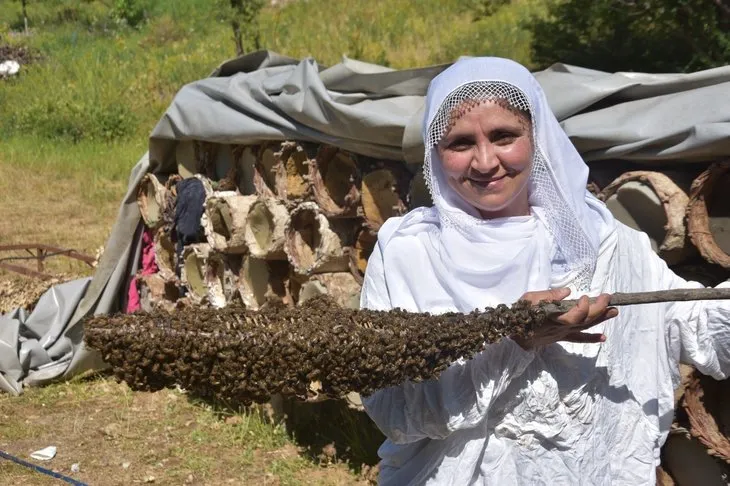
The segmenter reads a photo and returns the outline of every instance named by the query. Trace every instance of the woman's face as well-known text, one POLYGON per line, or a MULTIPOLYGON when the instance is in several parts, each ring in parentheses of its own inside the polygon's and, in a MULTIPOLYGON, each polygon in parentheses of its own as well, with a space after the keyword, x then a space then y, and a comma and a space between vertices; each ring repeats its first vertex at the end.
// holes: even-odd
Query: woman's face
POLYGON ((437 148, 448 183, 462 198, 479 210, 482 217, 488 219, 529 214, 527 186, 532 164, 533 150, 530 121, 528 117, 505 108, 498 103, 487 100, 460 116, 456 113, 465 108, 456 107, 452 116, 459 116, 448 132, 439 143, 437 148))

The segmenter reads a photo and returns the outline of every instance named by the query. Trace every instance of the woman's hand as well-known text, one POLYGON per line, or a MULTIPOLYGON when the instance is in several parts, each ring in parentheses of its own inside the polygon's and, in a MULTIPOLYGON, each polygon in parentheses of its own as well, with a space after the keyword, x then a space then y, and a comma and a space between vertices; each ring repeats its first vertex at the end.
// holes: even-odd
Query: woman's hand
MULTIPOLYGON (((614 307, 608 307, 610 294, 601 294, 592 305, 588 297, 584 296, 580 298, 577 305, 569 311, 556 318, 549 320, 537 329, 530 339, 513 338, 522 348, 527 350, 561 341, 565 341, 577 343, 595 343, 605 341, 605 335, 598 333, 584 333, 583 331, 597 324, 617 316, 619 311, 614 307)), ((534 306, 543 301, 551 301, 562 300, 570 294, 570 290, 566 288, 525 293, 520 299, 530 301, 534 306)))

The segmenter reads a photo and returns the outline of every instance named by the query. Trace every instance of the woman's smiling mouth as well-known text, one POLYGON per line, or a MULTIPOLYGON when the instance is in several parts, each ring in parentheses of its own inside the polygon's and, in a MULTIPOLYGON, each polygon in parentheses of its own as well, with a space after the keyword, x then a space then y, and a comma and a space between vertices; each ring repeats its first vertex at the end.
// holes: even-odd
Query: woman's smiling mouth
POLYGON ((482 190, 487 189, 495 188, 499 184, 497 184, 508 176, 505 174, 500 176, 483 179, 467 177, 463 177, 463 182, 468 182, 468 184, 476 189, 482 190))

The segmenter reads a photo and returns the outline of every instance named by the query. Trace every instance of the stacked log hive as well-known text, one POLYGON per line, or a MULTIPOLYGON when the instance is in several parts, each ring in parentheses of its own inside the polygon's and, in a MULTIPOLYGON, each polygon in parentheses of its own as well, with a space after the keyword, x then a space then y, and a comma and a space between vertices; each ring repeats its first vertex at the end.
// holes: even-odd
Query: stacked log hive
POLYGON ((191 305, 221 307, 235 302, 256 310, 271 299, 295 305, 301 296, 304 300, 323 293, 330 294, 336 302, 356 306, 368 258, 376 242, 377 231, 387 219, 429 202, 422 174, 414 175, 399 162, 363 157, 332 146, 292 141, 270 142, 256 146, 227 145, 195 140, 179 141, 175 154, 178 160, 178 174, 146 174, 138 189, 138 203, 143 220, 153 233, 160 278, 167 285, 179 288, 180 292, 148 292, 149 305, 166 309, 191 305), (206 197, 201 227, 206 239, 179 249, 173 225, 178 181, 194 176, 204 182, 206 197))
MULTIPOLYGON (((198 308, 240 305, 252 312, 275 302, 294 307, 324 293, 341 306, 357 307, 360 288, 369 257, 377 241, 377 232, 387 219, 431 202, 421 168, 412 172, 401 162, 369 159, 331 146, 292 141, 267 143, 257 146, 224 145, 189 140, 177 144, 178 174, 146 175, 139 188, 138 200, 143 220, 153 233, 159 273, 142 281, 144 308, 167 310, 192 306, 198 308), (202 225, 205 240, 178 251, 173 222, 177 181, 196 176, 204 182, 207 194, 202 225)), ((605 202, 618 221, 646 233, 655 251, 679 276, 711 287, 729 278, 730 263, 730 162, 683 165, 675 164, 672 168, 605 161, 591 164, 589 190, 605 202)), ((690 445, 673 432, 669 445, 711 451, 711 460, 724 472, 728 458, 719 437, 727 441, 726 430, 710 419, 718 408, 709 403, 721 394, 705 394, 704 400, 694 400, 706 383, 696 379, 680 406, 685 417, 687 436, 693 438, 690 445)), ((683 484, 675 452, 666 452, 667 465, 658 474, 668 482, 668 471, 678 484, 683 484)))
MULTIPOLYGON (((617 220, 647 234, 654 249, 677 274, 685 279, 699 282, 706 286, 714 286, 730 278, 730 163, 717 162, 694 166, 662 167, 661 171, 628 166, 624 162, 618 167, 603 167, 599 164, 595 171, 592 167, 589 189, 605 202, 617 220)), ((730 392, 730 383, 699 376, 691 367, 685 367, 683 373, 685 378, 677 391, 677 410, 672 430, 662 452, 662 465, 657 471, 658 484, 683 486, 697 484, 726 484, 725 478, 730 474, 730 444, 728 438, 730 419, 727 415, 725 402, 730 392)))

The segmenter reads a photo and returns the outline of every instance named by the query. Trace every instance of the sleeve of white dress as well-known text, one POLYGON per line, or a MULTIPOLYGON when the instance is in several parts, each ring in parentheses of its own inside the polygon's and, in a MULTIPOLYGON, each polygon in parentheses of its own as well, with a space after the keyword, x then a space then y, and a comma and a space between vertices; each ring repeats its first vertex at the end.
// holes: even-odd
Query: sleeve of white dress
MULTIPOLYGON (((470 360, 460 360, 454 363, 435 380, 418 383, 411 382, 381 390, 368 397, 363 398, 363 405, 371 418, 385 435, 396 444, 411 443, 425 438, 442 439, 457 430, 475 427, 487 417, 490 403, 507 388, 511 381, 522 374, 534 357, 534 353, 526 351, 510 339, 504 339, 490 346, 470 360)), ((369 260, 361 294, 361 307, 376 310, 388 310, 392 308, 385 279, 382 256, 377 244, 369 260)))
MULTIPOLYGON (((722 300, 700 301, 674 302, 667 305, 666 317, 667 333, 666 337, 670 356, 675 367, 679 361, 692 365, 702 373, 721 381, 730 375, 730 301, 722 300)), ((685 280, 673 273, 659 257, 654 257, 658 272, 661 276, 662 288, 668 289, 691 288, 705 288, 699 283, 685 280)), ((724 282, 716 288, 730 288, 730 282, 724 282)))

